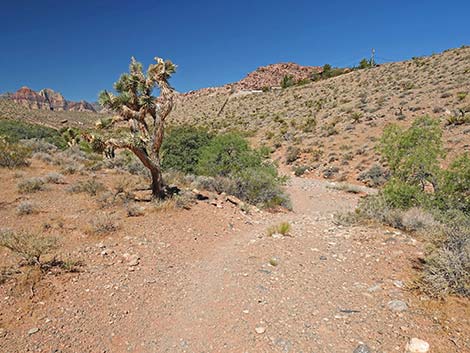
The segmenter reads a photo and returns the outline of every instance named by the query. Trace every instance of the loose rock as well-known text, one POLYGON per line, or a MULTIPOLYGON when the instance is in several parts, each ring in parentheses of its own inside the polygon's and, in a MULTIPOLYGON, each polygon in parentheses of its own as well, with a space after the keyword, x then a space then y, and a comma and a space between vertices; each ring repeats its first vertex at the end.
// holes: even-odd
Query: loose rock
POLYGON ((366 345, 365 344, 361 344, 356 347, 356 349, 352 352, 355 353, 372 353, 371 349, 366 345))
POLYGON ((408 310, 408 306, 404 301, 398 300, 393 300, 389 302, 388 301, 387 307, 392 311, 398 312, 402 312, 408 310))
POLYGON ((429 352, 430 347, 429 343, 423 340, 416 338, 412 338, 406 347, 406 352, 411 353, 424 353, 429 352))

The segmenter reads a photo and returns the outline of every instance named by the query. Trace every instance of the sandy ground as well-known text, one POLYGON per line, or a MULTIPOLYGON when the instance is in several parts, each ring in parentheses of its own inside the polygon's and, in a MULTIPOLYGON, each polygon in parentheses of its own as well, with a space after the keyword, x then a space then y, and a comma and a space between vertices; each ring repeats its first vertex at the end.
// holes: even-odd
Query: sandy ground
MULTIPOLYGON (((21 197, 12 188, 2 192, 0 214, 4 227, 41 229, 43 222, 50 222, 52 231, 64 235, 63 253, 84 263, 79 273, 49 273, 34 281, 34 274, 13 276, 0 286, 0 352, 310 352, 352 352, 361 343, 367 344, 373 352, 404 352, 406 343, 414 336, 431 343, 431 352, 470 352, 470 311, 468 301, 453 299, 445 303, 435 302, 405 288, 412 279, 414 262, 422 255, 422 243, 399 231, 371 226, 346 228, 335 225, 331 219, 334 212, 353 209, 359 196, 326 188, 325 181, 293 178, 288 187, 294 206, 293 212, 283 213, 254 212, 247 215, 228 202, 219 207, 201 201, 189 210, 171 210, 164 212, 147 209, 144 216, 130 218, 118 207, 109 210, 121 227, 113 234, 102 236, 86 235, 87 222, 99 211, 94 200, 87 196, 65 193, 65 185, 53 185, 47 190, 27 197, 42 205, 42 213, 18 218, 13 210, 21 197), (276 238, 267 236, 266 228, 286 220, 292 225, 291 236, 276 238), (407 309, 400 312, 390 311, 389 302, 399 300, 407 304, 407 309), (29 283, 34 283, 34 291, 30 292, 29 283), (56 224, 66 221, 62 229, 56 224)), ((14 172, 1 172, 2 186, 14 172)), ((2 261, 11 265, 11 255, 2 251, 2 261)), ((27 174, 44 172, 33 165, 27 174)), ((67 176, 69 184, 80 176, 67 176)))

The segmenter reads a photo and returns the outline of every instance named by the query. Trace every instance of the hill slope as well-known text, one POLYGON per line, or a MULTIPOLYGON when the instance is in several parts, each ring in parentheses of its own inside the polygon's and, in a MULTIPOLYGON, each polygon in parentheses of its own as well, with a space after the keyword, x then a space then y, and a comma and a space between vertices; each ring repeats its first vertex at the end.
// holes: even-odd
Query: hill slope
MULTIPOLYGON (((408 126, 415 118, 426 114, 441 119, 444 126, 448 118, 460 115, 459 109, 470 113, 470 47, 462 47, 439 54, 352 72, 337 77, 287 89, 268 92, 256 92, 240 91, 232 93, 225 88, 207 89, 180 96, 177 106, 170 117, 174 124, 192 124, 219 131, 239 130, 252 136, 255 143, 272 146, 283 163, 287 147, 292 155, 297 147, 302 157, 293 164, 308 166, 312 173, 338 179, 354 179, 380 159, 374 150, 375 142, 386 124, 394 122, 408 126)), ((470 147, 470 124, 446 126, 444 137, 445 142, 450 152, 449 159, 453 156, 453 151, 461 151, 470 147)))

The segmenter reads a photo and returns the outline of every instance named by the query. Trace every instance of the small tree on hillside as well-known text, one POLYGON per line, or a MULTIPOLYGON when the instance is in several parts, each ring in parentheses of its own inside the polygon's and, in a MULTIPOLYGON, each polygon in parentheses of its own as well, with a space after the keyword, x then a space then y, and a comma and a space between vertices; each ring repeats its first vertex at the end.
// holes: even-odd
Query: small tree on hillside
POLYGON ((173 108, 174 102, 174 89, 169 85, 168 80, 175 71, 176 67, 171 61, 155 57, 156 63, 149 65, 146 75, 142 72, 142 64, 132 58, 129 68, 129 73, 124 73, 114 85, 117 96, 105 90, 100 93, 99 101, 101 105, 117 113, 117 117, 113 119, 112 123, 127 122, 128 126, 124 132, 120 132, 118 138, 111 138, 104 141, 107 146, 128 149, 133 152, 150 172, 152 179, 151 187, 153 196, 157 198, 163 198, 165 194, 160 161, 160 150, 163 141, 165 120, 173 108), (152 91, 157 85, 161 95, 157 98, 152 95, 152 91))

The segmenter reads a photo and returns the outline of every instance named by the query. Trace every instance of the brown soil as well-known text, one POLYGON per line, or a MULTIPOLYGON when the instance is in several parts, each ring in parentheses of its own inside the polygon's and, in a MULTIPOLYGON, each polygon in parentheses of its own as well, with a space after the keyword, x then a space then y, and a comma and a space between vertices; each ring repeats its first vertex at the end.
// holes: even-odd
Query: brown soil
MULTIPOLYGON (((352 352, 360 342, 366 343, 375 352, 403 352, 407 341, 414 336, 431 343, 431 352, 470 352, 470 306, 467 300, 451 299, 446 302, 438 302, 397 286, 397 280, 409 284, 414 278, 413 265, 422 255, 422 244, 408 234, 375 226, 344 228, 333 224, 333 212, 353 209, 359 196, 327 188, 324 181, 293 178, 288 187, 294 206, 293 212, 280 213, 254 212, 247 214, 231 203, 219 201, 219 207, 202 200, 188 210, 171 208, 163 211, 143 202, 145 215, 128 218, 124 206, 119 204, 101 209, 96 197, 66 192, 67 187, 78 180, 90 179, 90 174, 66 176, 66 185, 48 184, 47 189, 33 194, 19 194, 14 186, 20 178, 44 175, 55 168, 36 161, 21 172, 1 169, 0 217, 3 227, 47 233, 62 237, 60 256, 84 262, 78 274, 54 270, 44 274, 15 265, 19 260, 5 250, 0 253, 4 266, 12 266, 21 272, 8 278, 0 288, 0 352, 317 352, 352 352), (89 232, 90 224, 101 212, 112 216, 119 229, 111 234, 101 236, 89 232), (276 238, 267 236, 266 228, 286 220, 292 224, 291 236, 276 238), (17 204, 26 199, 35 202, 41 211, 37 214, 16 216, 17 204), (389 310, 386 304, 395 298, 408 303, 409 309, 398 314, 389 310), (136 266, 130 266, 127 253, 141 258, 136 266)), ((112 171, 102 171, 93 176, 111 189, 122 176, 112 171)))

